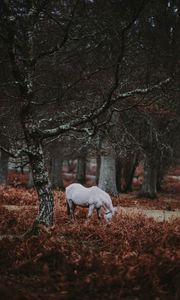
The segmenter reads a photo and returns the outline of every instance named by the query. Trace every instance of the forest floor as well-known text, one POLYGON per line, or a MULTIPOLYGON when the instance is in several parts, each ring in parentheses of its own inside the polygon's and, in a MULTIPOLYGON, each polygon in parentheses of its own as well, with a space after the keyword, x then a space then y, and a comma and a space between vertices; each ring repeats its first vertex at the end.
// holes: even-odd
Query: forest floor
POLYGON ((177 300, 180 296, 179 284, 180 280, 180 219, 179 215, 180 209, 180 201, 179 197, 180 187, 180 181, 175 178, 167 178, 163 191, 156 200, 151 200, 137 197, 137 191, 126 194, 122 194, 118 197, 113 197, 113 204, 118 207, 118 211, 111 222, 107 223, 103 220, 99 222, 95 213, 90 221, 86 221, 86 209, 77 209, 76 219, 73 223, 67 216, 64 193, 55 191, 55 225, 49 230, 42 226, 40 236, 34 236, 23 238, 22 235, 32 223, 36 215, 38 207, 37 198, 34 190, 19 188, 0 186, 0 276, 0 299, 7 300, 39 300, 44 299, 48 300, 67 299, 71 300, 82 299, 135 300, 155 299, 160 300, 177 300))

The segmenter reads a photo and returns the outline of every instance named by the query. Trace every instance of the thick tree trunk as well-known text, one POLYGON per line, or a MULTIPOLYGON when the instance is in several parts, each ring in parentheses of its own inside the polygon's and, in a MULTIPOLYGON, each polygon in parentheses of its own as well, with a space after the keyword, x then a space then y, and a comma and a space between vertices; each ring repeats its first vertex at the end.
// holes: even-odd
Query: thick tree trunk
POLYGON ((3 151, 1 151, 0 156, 0 184, 5 184, 7 183, 8 169, 8 165, 9 155, 3 151))
POLYGON ((45 166, 45 162, 41 144, 43 136, 38 129, 39 125, 37 121, 35 121, 36 117, 36 109, 35 107, 36 99, 34 99, 35 92, 34 88, 35 66, 32 62, 34 58, 34 40, 33 36, 34 26, 37 20, 37 15, 34 11, 34 5, 31 0, 29 8, 26 18, 26 34, 24 37, 23 44, 21 48, 20 54, 18 57, 17 45, 15 41, 15 36, 13 31, 8 35, 12 38, 8 41, 10 46, 8 50, 11 63, 13 77, 18 82, 19 92, 22 101, 21 104, 21 111, 20 115, 22 127, 24 134, 27 148, 26 153, 29 159, 33 177, 34 185, 37 191, 39 202, 39 211, 30 232, 36 231, 38 224, 44 224, 47 226, 53 225, 53 218, 54 200, 50 182, 49 181, 47 170, 45 166), (22 61, 20 65, 17 57, 22 61))
POLYGON ((62 189, 63 191, 64 187, 62 175, 63 161, 63 160, 56 156, 55 156, 51 158, 51 173, 50 175, 52 187, 56 189, 62 189))
POLYGON ((114 195, 117 195, 118 193, 116 185, 116 171, 115 160, 115 156, 113 152, 109 153, 111 154, 101 156, 101 163, 100 172, 99 183, 98 185, 101 189, 114 195))
POLYGON ((150 153, 146 154, 144 166, 144 181, 141 188, 139 195, 145 197, 150 198, 152 199, 157 197, 157 170, 155 160, 152 153, 152 155, 152 157, 150 153))
MULTIPOLYGON (((103 190, 114 195, 118 195, 118 192, 116 184, 116 157, 114 148, 112 146, 111 141, 109 141, 108 136, 106 136, 102 139, 101 148, 101 164, 100 169, 99 182, 98 186, 103 190)), ((119 120, 118 115, 115 111, 112 116, 112 121, 115 125, 119 120)))
POLYGON ((22 113, 22 124, 24 131, 26 141, 27 145, 27 153, 28 155, 33 178, 34 186, 37 192, 39 201, 39 210, 35 221, 34 223, 36 228, 38 224, 43 224, 47 226, 53 225, 54 201, 53 192, 52 194, 51 184, 49 180, 48 173, 45 163, 41 142, 41 138, 34 131, 34 124, 31 118, 31 109, 28 105, 22 113))
POLYGON ((34 185, 37 191, 39 202, 39 211, 36 220, 39 223, 45 224, 45 225, 49 226, 53 224, 53 218, 54 200, 50 182, 48 177, 48 173, 46 168, 45 165, 44 158, 41 145, 36 145, 36 149, 33 149, 33 155, 30 155, 30 162, 32 170, 34 185))
POLYGON ((86 182, 86 156, 82 157, 79 157, 77 163, 77 169, 76 182, 77 182, 81 184, 85 184, 86 182))
POLYGON ((139 195, 145 197, 152 199, 156 198, 157 196, 157 181, 158 163, 160 158, 158 146, 157 139, 156 135, 154 133, 153 126, 152 122, 149 122, 149 132, 147 138, 147 142, 145 150, 144 172, 144 179, 139 195))

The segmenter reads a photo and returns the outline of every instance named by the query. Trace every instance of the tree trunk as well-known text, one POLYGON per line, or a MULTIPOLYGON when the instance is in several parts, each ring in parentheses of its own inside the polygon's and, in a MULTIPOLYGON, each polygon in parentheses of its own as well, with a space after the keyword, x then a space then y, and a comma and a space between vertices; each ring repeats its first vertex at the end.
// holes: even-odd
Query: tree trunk
POLYGON ((64 187, 62 175, 63 161, 60 157, 54 156, 51 160, 51 173, 50 175, 52 187, 56 189, 60 189, 64 190, 64 187))
POLYGON ((161 192, 163 190, 162 186, 163 182, 166 172, 168 164, 166 158, 164 161, 162 157, 160 157, 160 158, 157 165, 157 192, 161 192))
POLYGON ((158 170, 157 175, 157 192, 161 192, 163 190, 162 185, 164 177, 164 175, 162 170, 158 170))
POLYGON ((153 199, 157 197, 157 170, 154 158, 149 152, 148 154, 146 154, 144 166, 144 181, 141 188, 139 195, 145 197, 153 199))
POLYGON ((30 168, 29 169, 29 175, 27 184, 27 188, 32 188, 34 186, 32 172, 30 168))
POLYGON ((96 159, 96 185, 98 185, 99 181, 100 171, 101 161, 101 157, 99 154, 96 159))
POLYGON ((79 157, 77 163, 77 169, 76 182, 77 182, 81 184, 85 184, 86 182, 86 156, 82 157, 79 157))
POLYGON ((41 137, 37 135, 36 131, 34 131, 34 125, 33 120, 31 117, 31 106, 27 105, 22 112, 21 116, 22 120, 22 124, 24 132, 27 145, 27 155, 28 155, 33 178, 34 186, 37 192, 39 201, 39 210, 35 222, 34 221, 35 226, 32 226, 36 229, 38 224, 43 224, 47 226, 53 225, 54 201, 53 192, 52 194, 51 184, 49 180, 48 173, 45 163, 41 141, 41 137))
POLYGON ((21 48, 19 56, 17 56, 17 45, 15 41, 14 31, 10 36, 8 52, 10 58, 13 76, 18 83, 20 99, 22 100, 21 105, 21 110, 20 117, 27 148, 26 153, 29 159, 33 177, 34 185, 37 191, 39 202, 39 210, 35 221, 30 231, 37 233, 38 228, 37 225, 42 224, 49 226, 53 224, 54 198, 49 180, 42 149, 42 133, 38 130, 39 124, 35 121, 36 115, 36 111, 34 98, 35 92, 34 88, 35 66, 32 62, 34 57, 34 39, 33 32, 37 17, 36 12, 34 15, 34 5, 31 0, 29 8, 26 18, 26 35, 24 35, 23 46, 21 48), (21 65, 20 65, 17 57, 20 57, 21 65))
POLYGON ((116 185, 116 173, 115 160, 115 156, 113 152, 109 153, 111 154, 101 156, 101 161, 100 172, 99 183, 98 185, 101 189, 114 195, 117 195, 118 193, 116 185))
POLYGON ((152 122, 149 122, 149 131, 147 137, 147 141, 145 151, 144 173, 144 179, 139 195, 145 197, 152 199, 156 198, 157 196, 157 179, 158 165, 160 157, 156 135, 154 133, 153 126, 152 122))
POLYGON ((137 155, 135 154, 133 155, 131 156, 133 157, 128 158, 123 167, 124 171, 123 169, 123 172, 124 177, 125 185, 123 189, 123 192, 128 192, 132 191, 132 185, 134 174, 137 164, 137 155))
POLYGON ((3 151, 1 151, 0 158, 0 184, 5 184, 7 183, 8 169, 8 165, 9 155, 3 151))
POLYGON ((45 165, 44 158, 41 145, 36 145, 36 149, 34 149, 33 154, 34 155, 30 155, 30 162, 32 170, 34 185, 37 191, 39 202, 39 211, 36 220, 39 223, 45 224, 45 225, 49 226, 53 224, 53 216, 54 200, 50 182, 48 177, 48 173, 46 168, 45 165))
POLYGON ((122 171, 122 167, 121 160, 118 158, 116 158, 116 186, 119 194, 121 191, 121 183, 122 171))

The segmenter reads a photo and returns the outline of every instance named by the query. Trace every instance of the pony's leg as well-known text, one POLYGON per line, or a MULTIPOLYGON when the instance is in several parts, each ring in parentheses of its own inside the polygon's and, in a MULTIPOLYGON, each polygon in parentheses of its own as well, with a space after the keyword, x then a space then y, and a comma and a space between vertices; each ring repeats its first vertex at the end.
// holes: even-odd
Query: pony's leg
POLYGON ((87 217, 90 218, 93 212, 94 206, 94 204, 92 204, 89 206, 88 213, 87 217))
POLYGON ((100 211, 101 207, 100 208, 96 208, 97 216, 99 220, 101 219, 101 215, 100 211))
POLYGON ((67 206, 68 206, 67 210, 69 211, 69 216, 70 214, 71 218, 75 218, 74 217, 75 206, 72 200, 70 199, 68 199, 67 202, 67 206))

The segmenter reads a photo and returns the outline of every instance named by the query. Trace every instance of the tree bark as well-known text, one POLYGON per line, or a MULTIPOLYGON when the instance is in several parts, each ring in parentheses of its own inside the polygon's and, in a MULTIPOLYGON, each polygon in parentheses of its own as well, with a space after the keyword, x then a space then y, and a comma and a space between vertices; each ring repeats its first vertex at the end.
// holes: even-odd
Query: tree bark
POLYGON ((152 199, 156 198, 157 196, 157 170, 155 161, 155 157, 153 157, 153 153, 151 156, 151 153, 146 153, 144 167, 144 181, 141 188, 139 195, 145 197, 152 199))
POLYGON ((162 153, 159 160, 158 159, 157 168, 157 192, 161 192, 163 189, 162 184, 169 165, 168 162, 168 158, 170 157, 162 157, 162 153))
POLYGON ((157 138, 154 132, 154 130, 152 122, 150 120, 149 125, 149 131, 147 137, 147 141, 145 151, 144 172, 144 180, 140 190, 139 195, 145 197, 152 199, 156 198, 157 196, 157 181, 158 163, 160 158, 157 138))
POLYGON ((34 124, 33 119, 31 116, 32 112, 31 109, 31 105, 27 105, 21 114, 22 127, 23 127, 25 138, 27 145, 27 155, 28 155, 33 177, 34 186, 37 192, 39 201, 39 210, 36 219, 34 223, 35 225, 42 224, 49 226, 53 225, 54 205, 54 199, 50 181, 48 176, 48 172, 45 163, 41 141, 41 137, 36 133, 34 124))
POLYGON ((53 216, 54 200, 50 182, 48 177, 48 173, 46 168, 45 165, 42 147, 39 143, 39 145, 36 144, 36 149, 34 149, 34 155, 30 155, 30 162, 32 170, 34 185, 37 191, 39 202, 39 211, 36 220, 39 223, 45 224, 45 225, 49 226, 53 224, 53 216))
POLYGON ((115 160, 115 156, 113 152, 113 151, 107 155, 105 155, 101 156, 101 161, 100 172, 99 183, 98 185, 101 189, 114 195, 117 195, 118 193, 116 185, 116 173, 115 160))
POLYGON ((96 159, 96 185, 98 185, 99 181, 100 171, 101 161, 101 157, 99 154, 96 159))
POLYGON ((137 164, 137 155, 135 154, 133 155, 131 156, 133 157, 128 158, 124 164, 123 169, 123 173, 124 177, 125 185, 123 189, 123 192, 128 192, 132 191, 132 185, 134 174, 137 164))
POLYGON ((5 184, 7 183, 8 169, 8 165, 9 155, 3 151, 1 151, 0 156, 0 184, 5 184))
POLYGON ((121 184, 122 170, 122 166, 120 158, 116 158, 116 185, 118 193, 122 192, 121 191, 121 184))
POLYGON ((29 161, 31 167, 34 184, 38 195, 39 203, 39 210, 35 221, 29 233, 37 233, 38 224, 42 224, 49 226, 53 224, 53 219, 54 199, 45 163, 42 147, 42 135, 38 130, 38 121, 35 121, 36 116, 35 112, 36 110, 35 106, 36 100, 34 97, 35 93, 34 89, 35 69, 35 63, 33 63, 34 57, 34 38, 33 33, 37 19, 37 13, 34 8, 34 4, 30 1, 24 25, 26 26, 21 30, 24 34, 19 46, 17 47, 16 37, 15 33, 17 28, 13 29, 11 25, 8 28, 8 52, 11 64, 13 77, 18 82, 19 92, 19 96, 21 99, 21 109, 20 118, 27 148, 26 151, 29 161))
POLYGON ((162 169, 160 165, 158 166, 157 177, 157 192, 161 192, 162 190, 162 185, 164 177, 164 175, 165 171, 162 169))
POLYGON ((29 169, 29 175, 27 185, 28 188, 32 188, 34 186, 32 172, 30 168, 29 169))
POLYGON ((80 183, 81 184, 85 184, 86 182, 86 156, 81 156, 83 157, 79 157, 77 163, 77 169, 76 182, 80 183))

